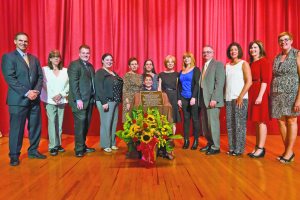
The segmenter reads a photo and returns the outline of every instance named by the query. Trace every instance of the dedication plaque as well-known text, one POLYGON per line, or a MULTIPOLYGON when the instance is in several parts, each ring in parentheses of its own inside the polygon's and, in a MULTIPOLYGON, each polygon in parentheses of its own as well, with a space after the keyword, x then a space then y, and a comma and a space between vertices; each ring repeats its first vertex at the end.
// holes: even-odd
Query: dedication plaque
POLYGON ((160 91, 141 91, 141 98, 142 106, 162 106, 163 104, 162 92, 160 91))

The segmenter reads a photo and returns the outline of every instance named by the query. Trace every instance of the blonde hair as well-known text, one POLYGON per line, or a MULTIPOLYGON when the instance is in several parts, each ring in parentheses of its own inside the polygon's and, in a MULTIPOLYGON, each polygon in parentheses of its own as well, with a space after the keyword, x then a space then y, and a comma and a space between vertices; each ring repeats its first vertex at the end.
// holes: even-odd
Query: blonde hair
POLYGON ((169 55, 167 55, 164 60, 164 64, 166 68, 167 66, 167 62, 171 59, 174 63, 175 66, 176 64, 176 60, 175 56, 169 55))

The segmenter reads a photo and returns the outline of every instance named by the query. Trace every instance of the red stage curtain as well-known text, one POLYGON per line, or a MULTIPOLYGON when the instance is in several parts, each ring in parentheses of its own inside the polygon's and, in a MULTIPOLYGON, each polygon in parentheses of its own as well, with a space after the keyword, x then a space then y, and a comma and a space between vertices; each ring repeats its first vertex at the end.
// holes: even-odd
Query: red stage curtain
MULTIPOLYGON (((42 64, 46 64, 49 51, 53 49, 59 49, 62 53, 64 60, 64 65, 68 66, 70 61, 78 58, 78 47, 83 43, 90 45, 92 54, 91 61, 97 69, 101 67, 101 55, 106 52, 113 53, 115 61, 114 69, 119 75, 124 75, 127 70, 127 61, 129 57, 136 56, 140 61, 140 73, 143 61, 147 58, 153 58, 157 72, 164 70, 163 60, 166 55, 171 54, 177 56, 177 70, 181 70, 182 54, 186 51, 194 52, 198 66, 202 67, 201 51, 204 44, 211 44, 215 49, 215 57, 226 63, 226 47, 233 41, 239 42, 244 50, 244 59, 248 59, 247 50, 248 43, 255 38, 263 41, 269 58, 273 59, 279 50, 277 43, 277 35, 283 31, 291 31, 294 35, 294 47, 300 48, 300 1, 296 0, 202 0, 123 0, 104 0, 100 1, 94 0, 0 0, 0 31, 1 37, 0 56, 9 51, 14 50, 13 38, 15 33, 21 31, 27 32, 30 36, 30 44, 29 51, 39 57, 42 64)), ((0 78, 1 95, 0 100, 0 130, 7 134, 9 129, 9 120, 8 109, 5 103, 7 87, 1 73, 0 78)), ((64 125, 64 133, 73 133, 73 119, 69 108, 67 108, 64 125)), ((94 112, 90 133, 99 134, 99 119, 98 112, 94 112)), ((221 121, 222 125, 222 133, 226 133, 224 109, 222 111, 221 121)), ((46 117, 43 110, 43 134, 45 135, 47 131, 46 117)), ((273 133, 279 131, 274 120, 269 129, 273 133)), ((253 132, 249 123, 249 131, 253 132)))

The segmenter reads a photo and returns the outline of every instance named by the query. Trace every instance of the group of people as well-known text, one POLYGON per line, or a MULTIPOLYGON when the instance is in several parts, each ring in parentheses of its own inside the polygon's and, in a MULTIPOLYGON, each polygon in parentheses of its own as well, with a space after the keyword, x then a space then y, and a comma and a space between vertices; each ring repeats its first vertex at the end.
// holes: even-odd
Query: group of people
POLYGON ((214 58, 214 50, 212 46, 207 45, 203 47, 202 55, 205 63, 201 70, 197 66, 193 54, 189 52, 184 53, 181 72, 175 72, 176 60, 174 56, 169 55, 164 59, 165 71, 157 74, 152 60, 148 59, 144 62, 142 75, 138 73, 139 62, 137 58, 133 57, 128 60, 129 72, 122 78, 112 70, 114 60, 113 55, 107 53, 102 56, 102 67, 96 73, 93 66, 89 61, 90 55, 90 47, 82 44, 79 49, 79 59, 71 62, 67 69, 62 66, 62 58, 59 50, 54 50, 49 53, 47 66, 41 68, 39 60, 27 52, 28 42, 28 34, 21 32, 16 34, 14 41, 16 47, 15 51, 2 55, 2 72, 9 87, 7 98, 10 116, 9 153, 11 166, 16 166, 20 163, 19 159, 26 120, 28 118, 28 125, 30 145, 28 151, 28 158, 46 159, 38 150, 41 132, 41 122, 40 99, 44 102, 48 119, 49 149, 50 155, 54 156, 65 151, 61 142, 62 127, 65 104, 69 102, 74 118, 75 142, 75 156, 82 157, 86 154, 96 150, 86 145, 86 138, 91 119, 93 107, 95 103, 100 114, 101 125, 100 132, 100 146, 104 151, 109 153, 117 149, 115 133, 117 126, 119 105, 123 102, 122 122, 126 121, 126 113, 131 111, 135 94, 141 91, 161 91, 166 93, 172 106, 173 132, 177 131, 175 123, 181 122, 180 109, 183 113, 183 124, 184 138, 183 149, 197 150, 200 131, 200 125, 199 120, 201 119, 202 132, 207 141, 207 145, 199 149, 207 155, 212 155, 220 153, 220 108, 226 105, 226 121, 228 136, 228 155, 237 156, 244 154, 246 138, 246 126, 247 118, 255 123, 257 136, 256 145, 252 152, 248 153, 249 157, 254 158, 264 157, 266 151, 264 147, 267 134, 267 122, 273 118, 277 119, 285 148, 283 153, 278 158, 279 162, 286 163, 292 162, 295 156, 293 148, 297 134, 297 117, 300 113, 300 94, 299 86, 300 64, 300 51, 292 47, 293 37, 289 32, 283 32, 278 37, 278 43, 282 50, 275 58, 273 64, 273 74, 270 62, 266 57, 265 49, 261 41, 255 40, 249 44, 248 51, 250 58, 250 64, 242 59, 243 53, 241 46, 235 42, 231 43, 226 50, 229 61, 225 66, 214 58), (192 131, 194 139, 190 147, 190 121, 194 126, 192 131))
MULTIPOLYGON (((277 119, 284 146, 284 152, 276 158, 282 163, 288 163, 292 162, 295 156, 293 149, 298 130, 297 125, 297 117, 300 113, 300 92, 299 87, 300 65, 300 51, 292 47, 293 37, 289 32, 281 32, 278 37, 278 43, 282 51, 275 57, 272 68, 270 62, 267 58, 263 43, 258 40, 250 42, 248 49, 250 60, 250 65, 247 61, 242 60, 243 54, 242 48, 238 43, 234 42, 229 45, 227 49, 227 56, 229 60, 224 69, 221 62, 216 62, 213 58, 213 49, 209 46, 204 47, 203 52, 203 57, 206 62, 203 68, 200 78, 200 94, 199 103, 201 110, 201 117, 203 132, 207 141, 207 145, 199 150, 209 155, 219 153, 220 144, 219 137, 220 133, 219 118, 219 108, 223 106, 223 93, 226 107, 226 121, 228 136, 228 155, 237 156, 242 155, 245 149, 246 135, 246 125, 247 119, 255 123, 256 129, 256 144, 252 152, 247 153, 250 158, 257 158, 264 157, 266 149, 264 148, 267 134, 267 123, 273 118, 277 119), (224 86, 225 92, 222 91, 224 86)), ((187 136, 183 148, 187 148, 189 143, 187 136)), ((197 141, 193 144, 192 149, 195 149, 197 141)), ((190 105, 194 104, 191 97, 190 105)), ((194 135, 196 141, 198 135, 194 135)), ((194 125, 194 129, 199 128, 194 125)))

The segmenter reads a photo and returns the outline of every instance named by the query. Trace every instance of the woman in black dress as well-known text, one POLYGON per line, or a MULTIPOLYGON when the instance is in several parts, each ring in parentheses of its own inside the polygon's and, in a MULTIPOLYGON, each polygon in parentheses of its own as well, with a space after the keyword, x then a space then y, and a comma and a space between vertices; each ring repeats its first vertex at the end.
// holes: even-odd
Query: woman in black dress
POLYGON ((180 115, 177 103, 177 91, 178 73, 174 69, 176 62, 176 58, 173 56, 169 55, 165 58, 164 62, 165 68, 166 66, 166 71, 160 73, 159 76, 159 85, 158 90, 166 93, 172 106, 173 120, 174 124, 173 128, 173 132, 175 135, 176 129, 175 123, 177 123, 181 121, 180 115))

